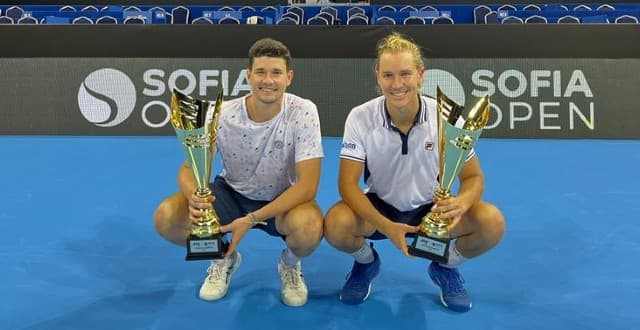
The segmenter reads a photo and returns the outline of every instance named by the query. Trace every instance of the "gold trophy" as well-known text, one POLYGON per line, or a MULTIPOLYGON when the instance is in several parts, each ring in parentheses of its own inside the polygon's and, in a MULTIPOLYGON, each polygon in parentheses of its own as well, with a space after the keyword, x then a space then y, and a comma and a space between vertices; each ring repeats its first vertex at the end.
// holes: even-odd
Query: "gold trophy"
MULTIPOLYGON (((195 99, 174 89, 172 93, 171 104, 171 122, 178 138, 183 147, 197 185, 196 194, 200 197, 206 197, 211 196, 212 192, 209 185, 212 168, 212 160, 215 153, 215 143, 217 135, 217 125, 222 103, 223 89, 220 87, 216 102, 195 99)), ((220 232, 220 222, 215 210, 211 208, 206 210, 201 220, 192 225, 190 234, 187 240, 187 251, 186 260, 195 260, 218 259, 223 258, 229 244, 223 239, 224 234, 220 232)))
MULTIPOLYGON (((465 119, 462 114, 464 107, 456 103, 445 95, 438 86, 437 93, 439 172, 439 185, 435 192, 436 202, 451 197, 451 188, 463 165, 489 119, 489 96, 477 99, 465 119)), ((451 219, 441 219, 438 214, 431 212, 422 218, 419 230, 413 242, 409 247, 410 254, 442 263, 448 262, 448 254, 451 238, 447 230, 451 219)))

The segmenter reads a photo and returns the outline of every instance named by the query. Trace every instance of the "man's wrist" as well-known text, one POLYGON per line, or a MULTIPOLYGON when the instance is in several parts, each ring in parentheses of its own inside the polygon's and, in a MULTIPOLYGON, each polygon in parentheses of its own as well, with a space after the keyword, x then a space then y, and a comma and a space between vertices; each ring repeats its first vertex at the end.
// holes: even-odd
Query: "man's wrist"
POLYGON ((253 212, 250 212, 246 214, 246 215, 249 220, 249 223, 252 225, 261 224, 266 225, 266 222, 264 221, 259 220, 253 212))

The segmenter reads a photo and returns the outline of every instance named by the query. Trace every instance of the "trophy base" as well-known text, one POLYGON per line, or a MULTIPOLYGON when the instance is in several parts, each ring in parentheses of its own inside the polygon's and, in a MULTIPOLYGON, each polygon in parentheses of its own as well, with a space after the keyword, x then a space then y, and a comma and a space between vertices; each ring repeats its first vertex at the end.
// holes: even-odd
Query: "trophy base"
POLYGON ((187 249, 186 260, 189 261, 196 260, 200 260, 223 259, 229 245, 223 238, 223 234, 217 234, 207 237, 199 237, 191 234, 187 239, 187 249))
POLYGON ((415 238, 411 245, 408 248, 409 253, 414 256, 429 259, 435 262, 445 264, 448 262, 449 254, 449 248, 451 240, 450 238, 434 238, 421 233, 417 233, 415 238))

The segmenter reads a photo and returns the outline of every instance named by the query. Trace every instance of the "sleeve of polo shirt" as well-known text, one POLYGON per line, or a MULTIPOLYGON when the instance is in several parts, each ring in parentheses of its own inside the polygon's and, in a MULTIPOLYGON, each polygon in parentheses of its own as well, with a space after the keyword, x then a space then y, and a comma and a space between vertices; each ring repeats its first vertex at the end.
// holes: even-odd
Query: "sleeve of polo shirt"
POLYGON ((324 156, 323 152, 321 131, 319 117, 317 108, 315 104, 308 100, 303 103, 303 107, 297 113, 295 131, 296 129, 295 152, 295 161, 296 163, 304 160, 316 158, 321 158, 324 156))
POLYGON ((364 148, 363 138, 360 126, 363 123, 359 121, 358 111, 351 111, 346 120, 345 125, 340 155, 341 158, 348 159, 360 162, 365 162, 366 158, 366 152, 364 148))

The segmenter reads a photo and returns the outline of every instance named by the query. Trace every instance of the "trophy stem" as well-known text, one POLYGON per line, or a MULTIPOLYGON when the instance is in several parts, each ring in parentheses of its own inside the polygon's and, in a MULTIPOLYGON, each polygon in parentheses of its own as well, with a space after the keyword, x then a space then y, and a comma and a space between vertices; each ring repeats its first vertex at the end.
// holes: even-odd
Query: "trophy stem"
MULTIPOLYGON (((421 232, 428 236, 436 238, 450 238, 450 236, 446 228, 447 228, 450 223, 448 220, 440 219, 437 213, 430 212, 423 217, 419 229, 421 232)), ((450 197, 450 191, 441 187, 436 190, 435 194, 436 198, 436 202, 450 197)))
MULTIPOLYGON (((201 221, 198 221, 196 224, 192 225, 191 233, 198 237, 208 237, 220 233, 220 223, 219 218, 217 214, 213 208, 204 211, 204 214, 201 221)), ((195 195, 199 197, 207 197, 211 196, 212 192, 209 187, 200 187, 196 189, 195 195)))

